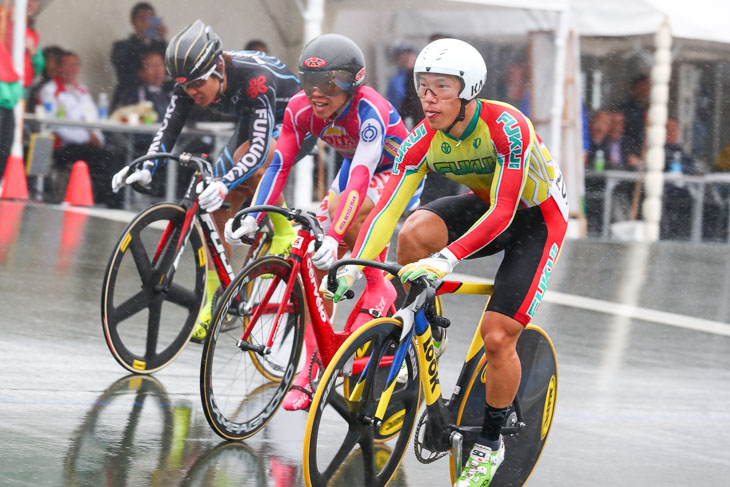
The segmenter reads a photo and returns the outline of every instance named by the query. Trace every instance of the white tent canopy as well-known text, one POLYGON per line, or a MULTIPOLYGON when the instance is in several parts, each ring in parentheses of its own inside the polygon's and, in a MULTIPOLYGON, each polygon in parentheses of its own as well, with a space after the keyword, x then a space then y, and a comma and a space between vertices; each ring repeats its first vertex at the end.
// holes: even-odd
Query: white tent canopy
POLYGON ((671 35, 676 38, 700 40, 725 43, 730 43, 730 30, 727 23, 730 16, 730 3, 720 2, 713 0, 614 0, 609 2, 602 0, 569 0, 575 27, 582 36, 621 36, 651 34, 658 32, 665 18, 667 18, 671 35))

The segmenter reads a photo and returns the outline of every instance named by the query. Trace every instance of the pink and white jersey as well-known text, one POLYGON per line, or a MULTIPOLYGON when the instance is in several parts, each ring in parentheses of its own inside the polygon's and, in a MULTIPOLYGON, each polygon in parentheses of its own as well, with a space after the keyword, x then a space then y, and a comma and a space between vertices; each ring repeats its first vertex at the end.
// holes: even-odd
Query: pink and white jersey
POLYGON ((368 185, 374 174, 392 170, 393 163, 401 143, 407 135, 407 131, 398 113, 386 99, 371 87, 363 86, 357 90, 340 116, 335 119, 321 119, 315 116, 306 94, 302 91, 293 96, 286 107, 283 124, 273 160, 259 184, 253 204, 274 204, 281 194, 297 155, 305 138, 311 135, 319 138, 331 146, 345 158, 339 177, 340 187, 344 187, 335 218, 339 224, 330 228, 328 234, 340 242, 366 197, 368 185))

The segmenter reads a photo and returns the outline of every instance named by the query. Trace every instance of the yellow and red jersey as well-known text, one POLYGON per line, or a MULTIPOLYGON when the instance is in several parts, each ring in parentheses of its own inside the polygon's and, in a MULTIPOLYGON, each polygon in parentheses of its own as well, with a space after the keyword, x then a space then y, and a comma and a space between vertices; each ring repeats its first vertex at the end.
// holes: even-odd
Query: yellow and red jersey
POLYGON ((388 181, 384 194, 363 227, 353 253, 353 257, 369 259, 376 257, 388 242, 397 222, 420 183, 429 171, 435 171, 470 188, 478 197, 489 205, 489 209, 472 227, 468 232, 447 247, 458 259, 466 258, 487 245, 510 225, 518 209, 535 207, 553 196, 567 222, 568 210, 564 182, 560 169, 535 131, 530 120, 514 107, 506 103, 478 99, 475 114, 461 137, 457 139, 440 130, 431 129, 425 120, 415 127, 400 147, 392 177, 388 181))

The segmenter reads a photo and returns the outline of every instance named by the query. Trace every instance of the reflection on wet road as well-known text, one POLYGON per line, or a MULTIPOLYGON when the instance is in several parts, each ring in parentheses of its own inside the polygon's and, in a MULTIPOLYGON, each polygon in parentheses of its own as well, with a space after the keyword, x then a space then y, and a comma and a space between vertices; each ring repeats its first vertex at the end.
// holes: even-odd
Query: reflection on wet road
MULTIPOLYGON (((306 414, 279 411, 269 425, 247 442, 223 442, 208 428, 200 405, 198 376, 201 347, 189 345, 172 365, 152 376, 127 376, 110 355, 101 332, 99 304, 101 280, 108 257, 130 214, 72 210, 0 200, 0 314, 3 318, 0 356, 3 360, 0 393, 0 483, 11 485, 105 485, 302 486, 301 457, 306 414)), ((560 381, 556 413, 550 439, 529 485, 549 486, 578 485, 726 485, 730 467, 726 450, 730 429, 730 264, 725 246, 671 243, 643 244, 568 241, 551 278, 550 288, 535 320, 549 332, 558 353, 560 381)), ((441 363, 442 386, 448 392, 455 382, 462 357, 484 303, 478 297, 449 296, 445 305, 452 322, 449 347, 441 363)), ((394 486, 449 485, 448 459, 422 466, 408 449, 394 486)), ((499 259, 486 259, 456 269, 482 277, 492 277, 499 259)), ((337 484, 350 487, 362 484, 345 469, 337 484)))

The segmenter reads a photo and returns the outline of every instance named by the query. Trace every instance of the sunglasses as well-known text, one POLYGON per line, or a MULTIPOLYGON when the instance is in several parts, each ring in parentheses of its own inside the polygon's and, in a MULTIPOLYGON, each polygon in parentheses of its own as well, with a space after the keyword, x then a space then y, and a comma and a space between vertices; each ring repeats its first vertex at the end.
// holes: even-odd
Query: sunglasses
POLYGON ((316 88, 324 97, 334 97, 350 90, 354 83, 354 75, 348 71, 336 70, 330 71, 313 71, 299 72, 303 88, 307 96, 311 96, 316 88))
POLYGON ((190 89, 200 89, 212 75, 215 72, 217 65, 214 64, 208 71, 199 77, 192 80, 181 83, 182 87, 186 91, 190 89))
POLYGON ((424 99, 429 92, 438 100, 447 100, 457 98, 461 89, 461 85, 456 85, 442 78, 438 78, 427 80, 425 76, 418 76, 418 84, 416 88, 417 95, 420 99, 424 99))

